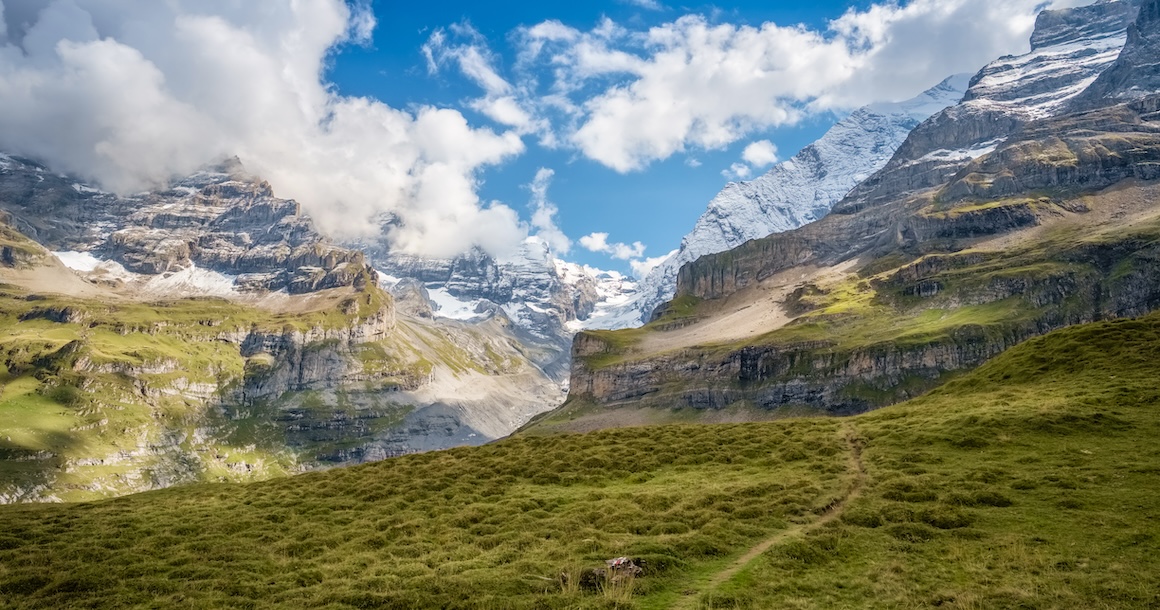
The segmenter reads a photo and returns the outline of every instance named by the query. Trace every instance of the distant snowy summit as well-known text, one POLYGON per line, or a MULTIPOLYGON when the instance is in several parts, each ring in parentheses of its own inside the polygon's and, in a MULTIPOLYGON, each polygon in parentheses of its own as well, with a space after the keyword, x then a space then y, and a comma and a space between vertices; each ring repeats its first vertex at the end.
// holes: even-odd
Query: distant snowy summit
POLYGON ((542 239, 531 235, 508 257, 497 257, 477 248, 452 258, 419 257, 391 251, 386 243, 351 245, 362 249, 382 274, 384 284, 397 298, 425 301, 417 306, 429 311, 432 317, 474 324, 497 318, 506 319, 527 349, 538 354, 534 359, 547 374, 563 384, 567 383, 572 335, 611 309, 621 305, 636 293, 636 281, 617 272, 601 270, 560 260, 542 239))
POLYGON ((1123 0, 1110 0, 1078 8, 1042 11, 1038 17, 1031 39, 1031 52, 1022 55, 1002 57, 983 67, 973 78, 962 102, 938 112, 911 132, 890 161, 873 176, 861 183, 834 208, 844 211, 851 211, 894 198, 899 192, 931 187, 942 184, 971 161, 992 151, 1009 136, 1031 121, 1044 119, 1061 113, 1117 60, 1128 39, 1127 30, 1137 12, 1133 5, 1123 0))
POLYGON ((681 266, 702 256, 729 250, 747 241, 796 228, 821 218, 854 187, 886 164, 911 131, 930 116, 960 101, 968 87, 970 75, 952 76, 913 99, 897 103, 879 103, 860 108, 836 124, 816 142, 804 148, 792 158, 771 168, 766 174, 752 181, 728 184, 711 202, 690 233, 684 237, 678 251, 660 264, 640 281, 637 293, 617 306, 608 306, 585 327, 614 329, 638 326, 649 321, 652 310, 673 297, 678 272, 681 266))

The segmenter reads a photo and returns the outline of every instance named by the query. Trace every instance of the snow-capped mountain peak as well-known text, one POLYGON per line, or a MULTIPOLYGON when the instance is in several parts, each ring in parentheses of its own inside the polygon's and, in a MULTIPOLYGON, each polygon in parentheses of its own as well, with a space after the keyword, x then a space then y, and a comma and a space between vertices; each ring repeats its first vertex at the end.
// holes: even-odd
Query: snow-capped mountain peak
POLYGON ((728 184, 711 202, 690 233, 683 238, 679 250, 655 268, 640 281, 637 294, 620 305, 605 307, 604 315, 595 317, 584 323, 584 328, 626 328, 648 322, 653 309, 673 296, 677 274, 681 266, 702 256, 731 249, 749 240, 792 229, 819 219, 828 213, 831 207, 855 186, 887 163, 910 131, 931 115, 960 101, 970 80, 969 75, 955 75, 910 100, 894 103, 877 103, 857 110, 836 124, 820 139, 755 180, 728 184))

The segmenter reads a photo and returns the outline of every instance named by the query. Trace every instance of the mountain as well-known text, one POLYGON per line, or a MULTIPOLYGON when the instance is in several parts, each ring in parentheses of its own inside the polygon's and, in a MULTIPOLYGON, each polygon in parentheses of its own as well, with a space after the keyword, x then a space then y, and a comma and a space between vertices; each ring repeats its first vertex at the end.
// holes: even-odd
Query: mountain
POLYGON ((531 358, 550 376, 566 387, 570 362, 569 351, 573 334, 591 320, 635 292, 636 284, 619 273, 603 271, 560 260, 541 239, 532 235, 510 257, 499 259, 478 249, 451 259, 435 259, 392 252, 386 243, 356 244, 368 254, 376 268, 382 271, 388 284, 407 278, 423 284, 434 317, 474 323, 496 318, 510 322, 512 330, 521 337, 531 358))
POLYGON ((991 151, 1029 122, 1048 118, 1067 111, 1069 102, 1093 84, 1096 78, 1115 63, 1127 41, 1127 30, 1137 10, 1127 1, 1110 0, 1079 8, 1040 12, 1031 38, 1032 50, 1024 55, 1003 57, 986 66, 974 76, 962 102, 936 114, 913 130, 885 166, 850 192, 837 210, 847 212, 895 198, 899 193, 934 187, 944 183, 975 159, 991 151))
POLYGON ((472 323, 433 317, 420 289, 388 294, 362 252, 334 245, 319 234, 295 202, 276 198, 269 185, 247 174, 235 159, 153 191, 125 197, 104 193, 26 159, 0 157, 0 388, 0 502, 90 499, 198 481, 259 479, 321 467, 378 460, 388 456, 486 442, 505 436, 532 417, 562 401, 560 384, 536 364, 521 332, 501 316, 472 323))
POLYGON ((968 76, 951 77, 913 99, 904 102, 875 104, 858 109, 837 123, 817 141, 753 181, 728 184, 711 202, 690 233, 683 238, 679 249, 642 279, 632 299, 618 306, 611 306, 585 324, 585 328, 628 328, 648 322, 655 308, 673 297, 679 267, 704 255, 728 250, 750 240, 802 226, 825 216, 833 204, 888 161, 910 131, 931 115, 959 101, 966 89, 968 76))
MULTIPOLYGON (((1160 206, 1160 118, 1157 90, 1143 96, 1136 83, 1101 94, 1102 106, 1074 112, 1068 102, 1099 79, 1094 65, 1108 69, 1119 60, 1105 49, 1127 39, 1120 17, 1134 13, 1128 3, 1107 2, 1040 17, 1035 39, 1046 42, 1024 58, 1004 58, 980 71, 962 103, 937 114, 915 129, 885 167, 857 187, 820 221, 691 262, 680 269, 675 299, 660 310, 660 318, 638 330, 581 332, 574 343, 571 391, 566 406, 537 420, 531 428, 572 430, 695 417, 747 420, 801 412, 856 413, 916 396, 1030 338, 1072 324, 1145 314, 1160 307, 1160 206), (1006 69, 1031 63, 1052 67, 1050 79, 1040 70, 1006 69), (1001 71, 1011 73, 1003 87, 994 86, 1001 71)), ((1160 58, 1136 48, 1123 49, 1134 65, 1149 65, 1160 58)), ((1145 9, 1135 27, 1143 41, 1157 26, 1145 9)))
POLYGON ((96 272, 111 283, 144 284, 163 275, 176 292, 183 281, 190 294, 236 294, 286 290, 293 295, 378 279, 361 253, 334 246, 318 233, 296 202, 274 198, 270 185, 246 175, 237 159, 203 170, 164 189, 125 197, 114 196, 55 173, 36 163, 0 155, 0 201, 18 230, 89 272, 96 272), (110 261, 109 265, 96 269, 100 261, 110 261))
POLYGON ((1129 27, 1126 46, 1113 65, 1103 72, 1089 88, 1073 102, 1073 109, 1080 110, 1098 107, 1112 101, 1124 101, 1145 96, 1150 92, 1160 88, 1160 67, 1152 60, 1160 54, 1160 35, 1155 24, 1160 18, 1160 4, 1150 0, 1141 3, 1137 20, 1129 27))

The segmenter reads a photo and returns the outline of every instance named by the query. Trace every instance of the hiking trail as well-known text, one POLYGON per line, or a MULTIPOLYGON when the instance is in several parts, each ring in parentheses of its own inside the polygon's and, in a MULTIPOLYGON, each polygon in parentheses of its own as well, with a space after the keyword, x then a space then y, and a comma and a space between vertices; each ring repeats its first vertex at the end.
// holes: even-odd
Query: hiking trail
POLYGON ((862 458, 862 441, 851 426, 845 426, 845 438, 848 448, 848 456, 850 471, 856 476, 844 494, 822 509, 817 519, 801 524, 796 524, 765 539, 754 546, 694 590, 690 589, 672 606, 672 610, 684 610, 696 608, 703 594, 711 592, 735 576, 757 558, 778 544, 829 523, 841 516, 849 502, 859 495, 866 478, 866 474, 862 458))

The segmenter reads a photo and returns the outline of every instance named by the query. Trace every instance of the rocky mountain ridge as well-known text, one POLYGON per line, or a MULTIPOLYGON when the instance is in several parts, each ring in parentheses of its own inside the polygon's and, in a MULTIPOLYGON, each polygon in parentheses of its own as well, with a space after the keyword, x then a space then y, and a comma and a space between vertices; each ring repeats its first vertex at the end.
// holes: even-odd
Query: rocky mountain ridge
POLYGON ((967 75, 951 77, 913 99, 897 103, 881 103, 860 108, 837 123, 816 142, 806 147, 792 158, 776 165, 765 174, 751 181, 728 184, 709 204, 691 232, 683 238, 679 249, 640 280, 637 292, 631 299, 583 327, 594 329, 610 329, 634 327, 648 322, 656 308, 673 297, 679 268, 702 256, 728 250, 750 240, 793 229, 817 220, 829 213, 831 207, 854 187, 884 165, 914 128, 933 114, 960 101, 967 86, 967 75))
MULTIPOLYGON (((1156 240, 1160 235, 1160 209, 1155 206, 1160 155, 1160 96, 1155 93, 1125 104, 1118 95, 1102 95, 1104 105, 1084 112, 1070 112, 1068 101, 1079 94, 1074 84, 1097 82, 1089 62, 1106 45, 1127 5, 1108 2, 1072 11, 1067 19, 1040 18, 1055 31, 1031 55, 1070 45, 1057 24, 1079 24, 1074 39, 1089 41, 1095 52, 1073 49, 1053 57, 1075 57, 1083 68, 1050 82, 1058 95, 1049 95, 1039 72, 1020 70, 1005 91, 1038 90, 1034 112, 1043 111, 1042 99, 1054 98, 1049 117, 1013 113, 1012 132, 976 130, 994 114, 978 112, 997 64, 990 65, 972 80, 975 94, 917 127, 887 167, 856 189, 825 218, 802 228, 752 241, 725 253, 704 257, 681 268, 677 297, 650 326, 634 331, 584 333, 575 340, 572 391, 567 405, 535 424, 571 429, 615 420, 609 408, 660 406, 763 413, 799 408, 851 414, 928 391, 953 371, 975 366, 1022 340, 1071 324, 1146 313, 1160 307, 1156 240), (934 175, 951 172, 928 186, 929 176, 913 179, 914 155, 942 143, 975 145, 974 139, 999 135, 1000 141, 972 158, 932 163, 934 175)), ((1145 18, 1136 25, 1145 36, 1151 26, 1145 18)), ((1021 64, 1021 58, 1003 58, 998 64, 1021 64)), ((1099 61, 1106 68, 1118 60, 1099 61)))
POLYGON ((362 245, 378 269, 385 273, 384 282, 392 286, 404 279, 420 282, 434 317, 473 322, 496 318, 510 322, 512 329, 524 339, 535 362, 564 386, 567 382, 570 362, 568 352, 573 334, 596 314, 635 291, 635 284, 619 273, 598 270, 559 260, 543 240, 531 235, 510 257, 501 260, 477 248, 453 259, 435 259, 392 253, 385 244, 362 245))
POLYGON ((934 187, 943 183, 973 160, 992 151, 1008 137, 1030 121, 1045 119, 1067 111, 1069 102, 1084 91, 1117 60, 1127 41, 1127 30, 1136 13, 1135 7, 1126 0, 1111 0, 1077 8, 1040 12, 1032 37, 1032 50, 1024 55, 1003 57, 989 64, 973 77, 961 103, 939 112, 913 130, 885 166, 850 192, 834 209, 840 213, 848 213, 896 197, 901 193, 934 187))

